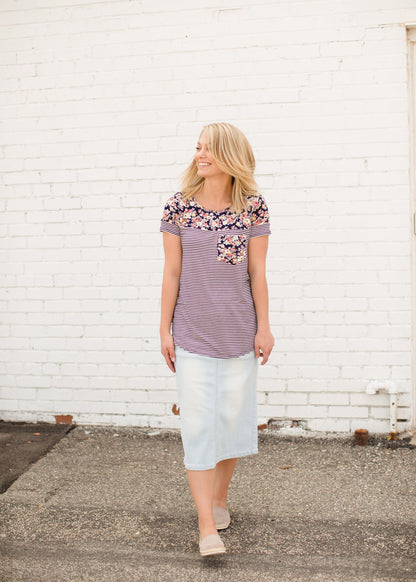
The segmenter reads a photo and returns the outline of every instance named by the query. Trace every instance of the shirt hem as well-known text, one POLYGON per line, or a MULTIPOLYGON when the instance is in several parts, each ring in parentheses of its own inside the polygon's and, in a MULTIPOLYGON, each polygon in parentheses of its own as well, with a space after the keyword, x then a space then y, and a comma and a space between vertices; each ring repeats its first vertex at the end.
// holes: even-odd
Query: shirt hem
POLYGON ((237 355, 229 355, 225 356, 223 355, 219 356, 217 355, 213 355, 209 353, 202 353, 189 348, 185 347, 178 342, 174 339, 174 344, 183 350, 191 354, 196 355, 203 357, 206 357, 220 359, 232 359, 239 358, 243 356, 251 354, 254 350, 254 345, 246 351, 242 353, 238 353, 237 355))

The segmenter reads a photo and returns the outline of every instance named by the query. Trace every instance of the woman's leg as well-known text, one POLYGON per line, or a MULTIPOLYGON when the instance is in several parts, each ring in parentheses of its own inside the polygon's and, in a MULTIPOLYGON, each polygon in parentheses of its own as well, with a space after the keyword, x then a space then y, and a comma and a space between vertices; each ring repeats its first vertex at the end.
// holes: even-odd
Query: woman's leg
POLYGON ((227 498, 229 485, 236 465, 238 460, 236 457, 218 462, 215 468, 213 496, 213 506, 226 509, 227 505, 227 498))
POLYGON ((197 471, 187 470, 187 476, 192 496, 197 510, 198 516, 200 535, 201 540, 207 536, 212 534, 216 534, 217 532, 213 515, 213 497, 215 473, 216 469, 210 469, 197 471))
POLYGON ((187 470, 187 476, 192 496, 197 510, 198 516, 200 535, 201 539, 209 535, 217 533, 213 513, 213 507, 220 507, 225 509, 227 506, 227 498, 229 486, 238 458, 224 460, 219 462, 214 469, 197 471, 187 470))

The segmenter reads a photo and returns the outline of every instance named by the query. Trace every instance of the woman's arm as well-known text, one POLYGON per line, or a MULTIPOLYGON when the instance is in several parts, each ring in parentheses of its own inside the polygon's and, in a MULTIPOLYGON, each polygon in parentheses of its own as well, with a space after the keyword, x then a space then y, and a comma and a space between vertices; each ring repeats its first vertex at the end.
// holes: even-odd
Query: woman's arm
POLYGON ((274 338, 270 330, 269 317, 268 291, 265 271, 266 265, 266 259, 268 244, 268 236, 258 236, 249 240, 248 249, 248 272, 250 277, 251 287, 257 319, 257 330, 254 347, 256 357, 262 357, 261 366, 267 362, 274 345, 274 338))
POLYGON ((171 333, 171 324, 178 294, 182 263, 182 250, 180 237, 163 231, 163 242, 165 257, 161 297, 161 317, 160 328, 161 352, 165 358, 167 364, 172 371, 175 372, 175 359, 174 342, 171 333))

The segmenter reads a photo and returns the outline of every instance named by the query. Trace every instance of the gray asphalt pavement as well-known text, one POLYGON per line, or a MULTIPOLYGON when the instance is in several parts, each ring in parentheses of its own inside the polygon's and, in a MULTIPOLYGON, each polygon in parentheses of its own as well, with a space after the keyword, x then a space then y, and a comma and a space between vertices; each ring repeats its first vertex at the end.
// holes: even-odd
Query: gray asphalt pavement
POLYGON ((232 517, 231 527, 221 534, 228 552, 224 557, 201 558, 198 551, 198 535, 196 515, 186 481, 180 436, 176 433, 148 429, 77 427, 63 438, 46 456, 30 467, 0 498, 0 581, 5 582, 27 582, 234 581, 329 581, 416 581, 416 449, 410 448, 388 449, 384 442, 366 447, 352 446, 352 440, 339 438, 282 438, 272 434, 261 434, 258 455, 240 459, 230 488, 229 507, 232 517))

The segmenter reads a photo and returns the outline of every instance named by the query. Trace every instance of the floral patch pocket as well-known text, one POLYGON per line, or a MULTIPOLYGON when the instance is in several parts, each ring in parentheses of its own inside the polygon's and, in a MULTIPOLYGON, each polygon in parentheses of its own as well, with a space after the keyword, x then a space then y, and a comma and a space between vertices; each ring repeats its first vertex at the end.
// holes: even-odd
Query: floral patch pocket
POLYGON ((246 235, 219 234, 217 238, 217 260, 234 265, 245 260, 247 254, 246 247, 246 235))

